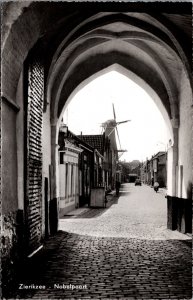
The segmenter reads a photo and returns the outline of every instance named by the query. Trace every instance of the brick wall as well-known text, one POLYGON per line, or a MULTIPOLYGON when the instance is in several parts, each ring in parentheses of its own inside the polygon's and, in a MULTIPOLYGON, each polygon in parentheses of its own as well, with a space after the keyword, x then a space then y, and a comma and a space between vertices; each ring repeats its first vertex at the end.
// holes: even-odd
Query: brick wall
POLYGON ((28 65, 28 76, 27 95, 28 99, 27 108, 27 124, 26 141, 27 139, 26 148, 26 160, 27 164, 26 169, 26 174, 25 211, 26 215, 27 227, 28 251, 31 252, 35 250, 39 246, 41 242, 42 232, 42 129, 43 107, 44 76, 44 72, 43 67, 41 63, 36 61, 37 62, 30 62, 28 65))

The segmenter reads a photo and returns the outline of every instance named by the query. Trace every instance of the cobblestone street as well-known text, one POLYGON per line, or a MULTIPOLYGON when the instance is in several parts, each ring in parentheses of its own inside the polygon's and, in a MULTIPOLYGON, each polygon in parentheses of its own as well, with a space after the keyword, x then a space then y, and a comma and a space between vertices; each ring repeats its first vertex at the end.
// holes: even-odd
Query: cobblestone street
POLYGON ((123 184, 120 191, 120 198, 110 197, 106 209, 95 209, 81 208, 73 211, 63 217, 60 221, 60 229, 68 232, 86 235, 105 237, 118 237, 144 239, 160 240, 173 239, 187 239, 188 237, 176 231, 167 230, 167 200, 165 196, 166 191, 162 188, 157 194, 153 189, 146 185, 138 186, 134 186, 134 184, 123 184))
MULTIPOLYGON (((100 210, 80 209, 78 214, 68 215, 68 219, 63 219, 62 223, 64 226, 64 220, 68 220, 67 224, 71 226, 72 231, 79 227, 79 234, 59 231, 57 235, 51 238, 46 242, 43 250, 29 261, 23 274, 25 274, 18 283, 45 285, 46 289, 30 290, 26 289, 20 290, 16 298, 48 299, 181 299, 191 299, 191 240, 184 235, 180 235, 188 240, 184 240, 175 238, 181 234, 171 233, 171 239, 153 240, 152 230, 149 230, 149 225, 144 228, 143 233, 147 230, 148 239, 142 239, 142 234, 137 238, 126 238, 126 228, 120 227, 115 231, 113 229, 109 231, 111 237, 104 234, 106 230, 112 226, 112 219, 116 217, 116 211, 118 219, 115 223, 115 229, 117 222, 122 218, 123 224, 127 224, 125 220, 136 213, 129 213, 124 209, 122 201, 129 200, 129 196, 122 192, 119 199, 115 198, 109 208, 105 210, 102 215, 100 210), (63 285, 81 285, 83 288, 75 289, 65 289, 63 285), (88 231, 82 229, 88 226, 88 222, 81 227, 80 224, 85 220, 90 223, 88 231), (104 229, 104 219, 109 217, 109 223, 107 222, 104 229), (96 223, 96 219, 101 220, 101 227, 96 223), (90 232, 90 236, 85 234, 90 232), (91 222, 94 224, 92 229, 91 222), (115 233, 116 237, 112 237, 115 233)), ((163 194, 156 195, 149 187, 139 187, 129 186, 131 192, 134 188, 139 196, 143 189, 149 189, 147 193, 151 193, 155 195, 155 199, 145 199, 145 206, 152 201, 161 199, 164 200, 163 194)), ((156 227, 156 209, 151 206, 152 220, 151 226, 155 227, 157 233, 158 227, 156 227)), ((157 224, 163 226, 164 212, 160 212, 157 224)), ((161 201, 157 203, 158 210, 165 207, 161 201)), ((144 215, 143 224, 149 220, 148 213, 144 215)), ((136 223, 139 222, 139 216, 143 214, 142 210, 136 217, 136 223)), ((135 223, 132 229, 128 236, 137 228, 135 223)), ((140 231, 141 225, 136 232, 133 232, 133 236, 140 231)), ((139 204, 136 203, 136 209, 139 204)))

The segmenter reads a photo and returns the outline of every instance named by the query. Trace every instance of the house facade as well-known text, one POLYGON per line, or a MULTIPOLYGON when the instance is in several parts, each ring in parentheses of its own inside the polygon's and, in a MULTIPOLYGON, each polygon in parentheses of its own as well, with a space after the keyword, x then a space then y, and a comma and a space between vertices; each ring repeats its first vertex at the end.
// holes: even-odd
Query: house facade
POLYGON ((141 178, 144 183, 149 185, 153 185, 153 183, 157 181, 158 182, 160 187, 167 187, 167 153, 165 152, 160 151, 151 157, 152 158, 148 160, 148 159, 142 164, 140 170, 141 178))
POLYGON ((94 155, 95 153, 94 148, 82 141, 74 134, 69 130, 66 125, 62 124, 60 128, 59 135, 59 171, 60 193, 60 215, 68 212, 75 208, 90 204, 91 187, 93 186, 94 182, 94 155))
POLYGON ((158 182, 160 187, 166 187, 167 185, 167 153, 165 152, 158 152, 157 154, 152 157, 153 170, 153 174, 154 182, 158 182))
POLYGON ((98 161, 97 163, 95 159, 95 169, 94 173, 96 178, 100 173, 100 186, 102 184, 105 188, 106 189, 114 189, 115 187, 118 158, 115 136, 111 135, 109 137, 107 132, 102 133, 104 134, 98 135, 82 135, 78 136, 79 139, 89 145, 95 149, 95 155, 98 155, 98 161), (101 165, 101 159, 103 159, 103 163, 101 165), (98 171, 95 171, 97 167, 98 171), (103 182, 101 182, 102 179, 103 182))
POLYGON ((93 185, 94 181, 94 148, 93 148, 89 145, 80 141, 75 135, 74 139, 78 145, 82 150, 82 153, 80 154, 79 161, 79 207, 85 206, 85 205, 89 206, 90 204, 91 189, 93 185))
POLYGON ((102 155, 104 147, 104 135, 81 136, 77 136, 70 131, 68 129, 66 125, 61 125, 59 136, 59 170, 60 192, 60 216, 72 210, 72 209, 84 206, 90 206, 91 194, 94 189, 102 188, 105 192, 106 184, 105 178, 110 182, 111 169, 105 170, 104 156, 102 155))
POLYGON ((59 215, 60 217, 72 210, 78 207, 79 207, 79 194, 80 190, 79 175, 79 157, 82 151, 82 149, 73 144, 68 141, 65 141, 65 146, 60 148, 59 151, 59 174, 60 182, 59 211, 59 215))

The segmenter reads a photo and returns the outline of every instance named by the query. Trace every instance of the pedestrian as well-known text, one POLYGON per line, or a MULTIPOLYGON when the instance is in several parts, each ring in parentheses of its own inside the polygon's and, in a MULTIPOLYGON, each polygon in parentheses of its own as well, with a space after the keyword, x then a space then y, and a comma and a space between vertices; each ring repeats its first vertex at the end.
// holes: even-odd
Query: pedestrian
POLYGON ((105 190, 105 198, 104 205, 105 209, 108 201, 107 197, 108 191, 109 190, 105 190))
POLYGON ((154 189, 156 192, 156 194, 159 189, 159 183, 156 181, 154 184, 154 189))
POLYGON ((119 196, 120 182, 118 181, 116 181, 116 196, 119 196))

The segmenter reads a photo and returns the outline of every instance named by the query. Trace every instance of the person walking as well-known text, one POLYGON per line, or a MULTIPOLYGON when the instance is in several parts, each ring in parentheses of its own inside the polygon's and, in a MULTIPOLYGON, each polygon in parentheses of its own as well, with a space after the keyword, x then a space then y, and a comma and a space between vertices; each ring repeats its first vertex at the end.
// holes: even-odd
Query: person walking
POLYGON ((119 196, 120 185, 121 185, 119 181, 116 181, 116 196, 119 196))
POLYGON ((159 183, 156 181, 154 184, 154 189, 156 192, 157 193, 159 189, 159 183))

